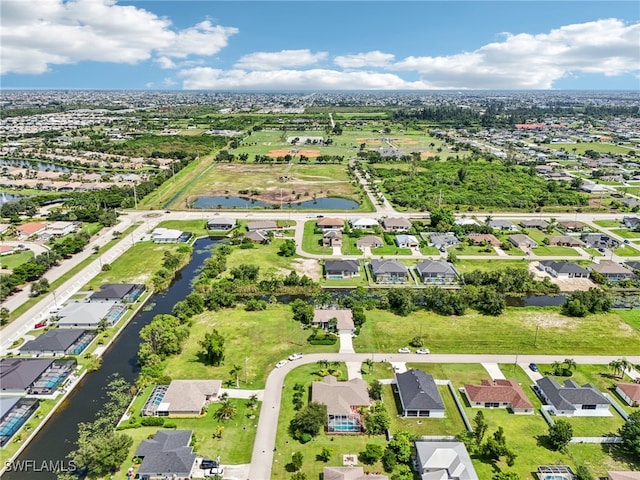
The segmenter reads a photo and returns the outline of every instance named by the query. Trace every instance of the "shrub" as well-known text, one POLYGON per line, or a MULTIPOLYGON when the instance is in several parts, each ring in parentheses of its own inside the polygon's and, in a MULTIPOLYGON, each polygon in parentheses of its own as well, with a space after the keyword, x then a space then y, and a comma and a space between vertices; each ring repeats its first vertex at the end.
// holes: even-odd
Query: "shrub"
POLYGON ((171 429, 175 429, 177 428, 177 424, 174 422, 168 422, 164 424, 164 428, 171 429))
POLYGON ((302 444, 305 444, 312 440, 312 436, 308 433, 304 433, 300 435, 299 440, 302 444))
POLYGON ((160 417, 143 417, 140 423, 144 426, 163 426, 164 424, 164 418, 160 417))

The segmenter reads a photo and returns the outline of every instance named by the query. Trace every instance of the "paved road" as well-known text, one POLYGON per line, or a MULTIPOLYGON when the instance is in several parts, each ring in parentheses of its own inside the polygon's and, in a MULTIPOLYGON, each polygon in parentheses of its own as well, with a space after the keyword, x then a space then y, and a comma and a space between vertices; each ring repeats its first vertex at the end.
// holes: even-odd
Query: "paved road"
POLYGON ((46 252, 51 249, 46 245, 34 242, 6 240, 0 241, 0 246, 8 246, 17 247, 20 245, 29 250, 33 251, 35 255, 38 255, 46 252))
MULTIPOLYGON (((256 434, 249 475, 250 480, 267 480, 271 479, 271 474, 282 393, 286 375, 292 370, 300 365, 314 363, 320 360, 347 362, 363 362, 368 359, 379 362, 452 363, 489 363, 512 364, 520 363, 527 365, 532 362, 546 364, 564 360, 567 355, 502 355, 440 354, 423 355, 415 354, 338 354, 311 354, 272 371, 267 379, 262 407, 256 434)), ((608 364, 611 360, 616 360, 619 356, 571 356, 577 364, 608 364)), ((640 355, 626 358, 634 364, 640 363, 640 355)))

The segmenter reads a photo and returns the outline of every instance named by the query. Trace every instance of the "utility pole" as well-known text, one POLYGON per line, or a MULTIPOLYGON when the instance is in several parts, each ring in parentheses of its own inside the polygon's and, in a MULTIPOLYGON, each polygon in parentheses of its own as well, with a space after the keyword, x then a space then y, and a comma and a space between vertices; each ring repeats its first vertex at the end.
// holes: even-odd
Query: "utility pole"
POLYGON ((248 382, 247 378, 247 366, 249 358, 250 357, 245 357, 245 384, 249 383, 248 382))
POLYGON ((536 327, 535 335, 534 340, 534 347, 536 346, 537 342, 538 335, 539 329, 539 324, 537 324, 536 327))

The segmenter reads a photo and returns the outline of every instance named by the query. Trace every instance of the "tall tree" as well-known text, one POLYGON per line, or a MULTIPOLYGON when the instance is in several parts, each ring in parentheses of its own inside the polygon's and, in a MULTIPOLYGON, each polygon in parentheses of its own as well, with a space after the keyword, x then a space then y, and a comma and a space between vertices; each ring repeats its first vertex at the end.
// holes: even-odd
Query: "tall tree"
POLYGON ((200 341, 200 345, 204 350, 204 356, 206 363, 216 366, 220 365, 224 359, 224 347, 225 339, 215 328, 212 331, 205 334, 204 338, 200 341))
POLYGON ((571 424, 567 421, 562 419, 555 420, 555 424, 549 427, 549 432, 548 434, 551 445, 554 450, 560 450, 567 446, 573 436, 573 429, 571 424))

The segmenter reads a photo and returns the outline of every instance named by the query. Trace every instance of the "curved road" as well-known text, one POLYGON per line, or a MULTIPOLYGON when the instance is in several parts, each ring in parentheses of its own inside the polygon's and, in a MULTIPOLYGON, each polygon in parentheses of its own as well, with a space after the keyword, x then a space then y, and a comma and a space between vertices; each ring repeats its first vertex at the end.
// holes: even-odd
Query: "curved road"
MULTIPOLYGON (((428 355, 408 354, 385 354, 381 353, 365 354, 334 353, 336 354, 309 354, 298 360, 290 362, 281 368, 272 370, 267 379, 254 445, 249 473, 249 480, 270 480, 272 467, 283 387, 286 375, 292 370, 300 365, 314 363, 320 360, 347 362, 363 362, 368 359, 378 362, 449 363, 499 363, 504 364, 527 363, 531 362, 545 364, 563 360, 567 355, 482 355, 460 354, 432 354, 428 355)), ((608 364, 611 360, 616 360, 620 356, 571 356, 577 364, 608 364)), ((640 355, 626 358, 634 364, 640 363, 640 355)))

